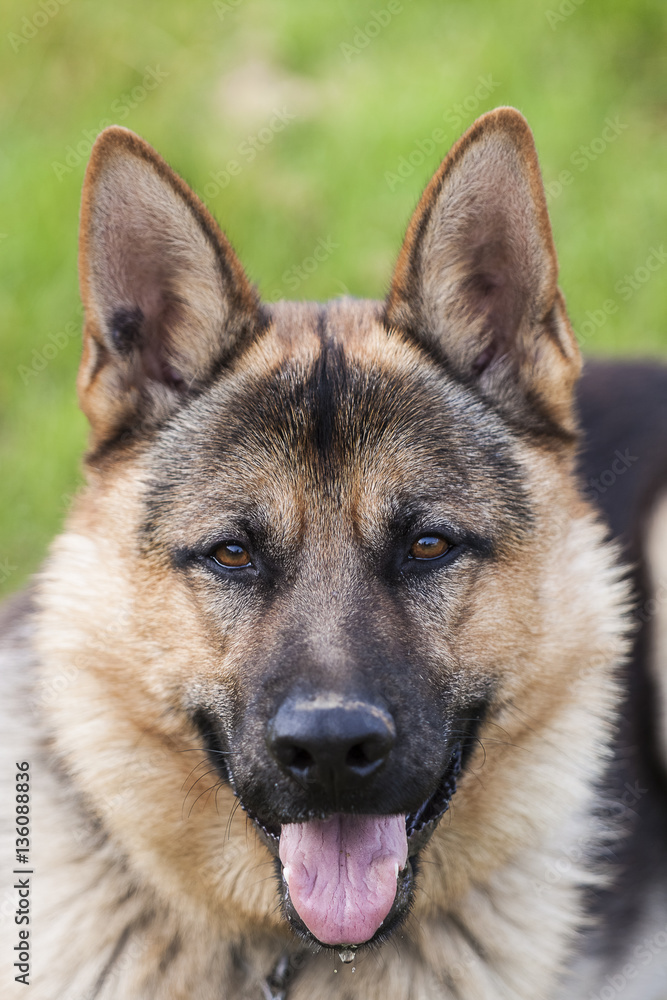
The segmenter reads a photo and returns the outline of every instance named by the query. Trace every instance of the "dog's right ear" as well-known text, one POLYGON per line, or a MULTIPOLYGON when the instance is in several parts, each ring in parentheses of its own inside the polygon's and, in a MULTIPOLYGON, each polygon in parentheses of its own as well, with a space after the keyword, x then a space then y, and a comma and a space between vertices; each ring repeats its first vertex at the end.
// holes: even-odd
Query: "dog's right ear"
POLYGON ((85 178, 81 218, 79 264, 81 291, 85 312, 84 346, 78 381, 80 405, 91 422, 94 448, 107 444, 126 433, 134 434, 157 424, 251 338, 263 323, 259 301, 229 243, 204 205, 148 144, 129 130, 114 126, 103 131, 95 143, 85 178))

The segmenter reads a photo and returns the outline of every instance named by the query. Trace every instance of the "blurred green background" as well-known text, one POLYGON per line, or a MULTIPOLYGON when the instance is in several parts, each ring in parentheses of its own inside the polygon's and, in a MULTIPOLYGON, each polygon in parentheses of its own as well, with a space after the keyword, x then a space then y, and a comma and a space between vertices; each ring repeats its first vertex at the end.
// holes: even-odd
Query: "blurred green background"
POLYGON ((482 112, 503 103, 518 106, 533 127, 543 167, 561 266, 561 282, 585 352, 663 357, 667 351, 665 287, 667 108, 667 53, 664 4, 642 0, 446 0, 330 0, 218 0, 211 2, 114 0, 3 0, 0 71, 0 459, 0 590, 12 591, 37 567, 77 487, 86 429, 74 396, 81 324, 76 273, 78 207, 83 174, 93 136, 105 125, 116 121, 144 135, 206 200, 237 249, 250 275, 267 297, 326 298, 346 293, 383 296, 408 218, 426 181, 453 140, 482 112), (241 167, 230 177, 229 160, 241 167))

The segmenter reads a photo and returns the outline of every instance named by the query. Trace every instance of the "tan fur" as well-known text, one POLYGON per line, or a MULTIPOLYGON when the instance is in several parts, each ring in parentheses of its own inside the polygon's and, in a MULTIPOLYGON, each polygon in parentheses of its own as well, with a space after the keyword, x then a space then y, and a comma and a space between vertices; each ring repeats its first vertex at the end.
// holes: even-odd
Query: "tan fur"
MULTIPOLYGON (((467 258, 455 255, 456 228, 444 223, 453 207, 433 213, 439 198, 460 202, 504 184, 503 214, 521 217, 520 271, 533 275, 532 315, 522 316, 511 361, 523 398, 510 400, 510 354, 486 371, 480 396, 498 403, 496 414, 447 381, 448 404, 482 415, 490 432, 502 435, 533 505, 535 521, 526 537, 507 533, 493 562, 452 578, 413 622, 414 644, 446 659, 451 689, 469 692, 493 682, 497 693, 470 766, 427 849, 412 916, 377 953, 360 953, 354 973, 324 953, 305 956, 277 908, 274 864, 227 787, 218 781, 186 712, 189 706, 258 683, 253 654, 270 647, 292 613, 311 608, 311 646, 342 675, 347 668, 338 642, 359 583, 358 545, 371 542, 394 493, 428 476, 428 452, 406 444, 401 426, 378 453, 351 458, 335 497, 318 494, 316 474, 249 450, 241 470, 212 469, 169 528, 180 539, 206 531, 221 494, 235 501, 261 494, 280 526, 282 545, 305 552, 289 609, 280 603, 266 626, 236 607, 227 610, 202 586, 171 570, 159 545, 145 549, 136 541, 152 471, 152 428, 179 405, 179 388, 137 390, 141 376, 122 358, 112 365, 100 328, 107 298, 115 301, 128 278, 108 273, 93 223, 102 196, 149 254, 151 224, 122 218, 121 175, 160 224, 185 235, 182 260, 161 262, 188 291, 187 319, 169 327, 170 358, 195 380, 214 363, 218 338, 229 332, 227 373, 215 405, 285 368, 307 371, 320 354, 317 306, 281 303, 263 317, 229 247, 202 206, 144 143, 121 130, 108 130, 95 147, 86 183, 82 221, 82 287, 88 320, 79 388, 99 447, 142 408, 146 437, 131 434, 127 448, 89 465, 89 480, 40 577, 31 645, 35 664, 23 661, 25 642, 14 639, 10 657, 32 692, 23 696, 11 752, 31 761, 34 774, 34 957, 31 1000, 238 998, 258 1000, 280 955, 293 956, 289 1000, 435 1000, 531 1000, 553 997, 571 953, 581 919, 580 883, 596 880, 585 853, 604 833, 593 816, 595 784, 603 771, 618 699, 615 672, 625 650, 623 614, 628 596, 603 531, 573 480, 571 391, 580 363, 557 286, 555 257, 532 138, 518 111, 503 109, 485 117, 457 144, 425 192, 407 234, 387 304, 341 301, 327 309, 328 336, 360 370, 419 377, 444 395, 440 364, 412 334, 416 300, 436 348, 460 371, 470 363, 483 322, 466 327, 453 305, 467 258), (519 420, 534 398, 562 433, 546 443, 544 436, 505 432, 503 419, 519 420), (411 292, 417 247, 432 263, 411 292), (220 279, 219 253, 228 264, 228 279, 220 279), (558 866, 577 847, 581 861, 558 866), (441 319, 455 309, 451 328, 441 319)), ((479 530, 499 517, 490 474, 479 468, 476 489, 446 502, 479 530)), ((3 925, 4 955, 13 928, 3 925)), ((193 415, 192 441, 201 433, 193 415)))

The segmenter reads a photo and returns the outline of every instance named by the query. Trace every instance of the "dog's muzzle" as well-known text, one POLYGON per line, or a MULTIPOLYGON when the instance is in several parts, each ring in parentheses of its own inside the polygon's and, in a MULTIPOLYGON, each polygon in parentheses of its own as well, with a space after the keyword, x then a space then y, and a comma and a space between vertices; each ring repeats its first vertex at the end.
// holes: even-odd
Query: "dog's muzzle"
MULTIPOLYGON (((379 815, 360 812, 336 812, 304 822, 284 823, 277 837, 255 819, 274 853, 280 858, 284 912, 296 930, 326 945, 338 948, 363 944, 388 931, 407 911, 414 879, 411 860, 426 843, 454 794, 461 757, 460 743, 454 746, 449 763, 435 792, 411 814, 379 815)), ((362 700, 345 700, 332 694, 306 700, 286 699, 268 726, 267 747, 281 769, 301 787, 336 802, 341 795, 363 797, 363 789, 385 765, 397 738, 393 717, 382 707, 362 700)))

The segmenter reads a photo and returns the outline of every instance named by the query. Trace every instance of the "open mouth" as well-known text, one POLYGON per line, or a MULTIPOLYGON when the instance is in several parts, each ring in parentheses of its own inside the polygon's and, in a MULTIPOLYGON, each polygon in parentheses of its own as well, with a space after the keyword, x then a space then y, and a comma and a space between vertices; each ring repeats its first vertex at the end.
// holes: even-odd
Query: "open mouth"
POLYGON ((460 741, 454 747, 447 767, 434 793, 413 813, 389 816, 337 813, 305 822, 284 824, 279 831, 270 829, 248 810, 261 838, 279 863, 283 912, 295 931, 308 940, 353 955, 357 946, 383 940, 408 914, 414 884, 417 855, 427 843, 450 804, 461 768, 462 746, 460 741))

